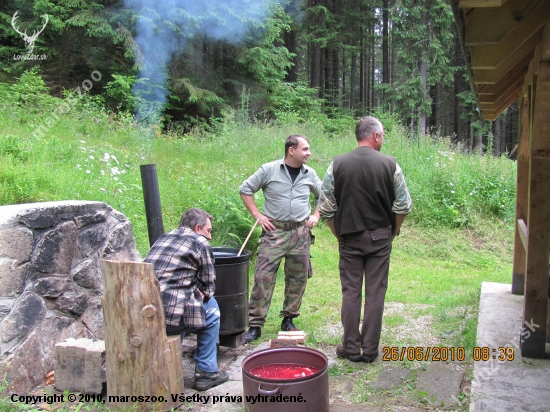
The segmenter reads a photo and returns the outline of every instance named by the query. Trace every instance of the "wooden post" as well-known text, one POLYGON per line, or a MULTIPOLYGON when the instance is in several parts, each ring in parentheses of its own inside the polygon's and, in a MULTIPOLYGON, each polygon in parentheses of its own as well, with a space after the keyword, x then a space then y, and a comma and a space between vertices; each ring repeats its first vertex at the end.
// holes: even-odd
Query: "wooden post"
MULTIPOLYGON (((530 109, 530 92, 528 91, 521 99, 519 103, 520 115, 519 149, 518 153, 517 168, 516 203, 516 217, 515 221, 522 220, 527 223, 527 207, 528 193, 529 171, 530 131, 531 120, 530 109)), ((512 276, 512 294, 524 295, 525 271, 525 259, 526 253, 525 248, 521 240, 521 229, 516 222, 514 245, 513 278, 512 276)))
POLYGON ((548 202, 548 182, 550 182, 550 62, 540 62, 537 75, 533 82, 534 101, 529 176, 528 225, 524 311, 524 327, 521 337, 521 355, 527 357, 544 358, 546 336, 549 280, 548 275, 550 236, 550 202, 548 202))
POLYGON ((102 300, 104 318, 108 401, 113 408, 126 410, 134 405, 137 411, 166 410, 177 407, 180 403, 172 401, 171 395, 178 395, 184 392, 183 371, 180 336, 167 337, 165 331, 165 319, 159 291, 158 282, 154 275, 153 266, 148 263, 107 261, 103 259, 100 263, 104 289, 102 300), (131 398, 138 396, 163 397, 156 402, 139 401, 131 398))

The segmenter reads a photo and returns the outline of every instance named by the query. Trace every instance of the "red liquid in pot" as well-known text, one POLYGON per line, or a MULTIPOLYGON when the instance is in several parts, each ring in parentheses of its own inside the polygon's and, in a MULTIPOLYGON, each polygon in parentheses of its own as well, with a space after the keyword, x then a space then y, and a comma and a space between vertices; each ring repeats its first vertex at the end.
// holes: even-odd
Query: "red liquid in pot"
POLYGON ((283 380, 303 378, 317 373, 319 370, 313 367, 300 364, 269 364, 253 368, 249 370, 249 373, 260 378, 276 380, 283 380))

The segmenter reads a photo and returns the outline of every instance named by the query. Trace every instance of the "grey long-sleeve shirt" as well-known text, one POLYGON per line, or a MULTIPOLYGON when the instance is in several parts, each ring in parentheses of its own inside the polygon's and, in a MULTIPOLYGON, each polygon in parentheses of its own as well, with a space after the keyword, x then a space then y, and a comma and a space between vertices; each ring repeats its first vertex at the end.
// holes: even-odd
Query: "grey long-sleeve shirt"
POLYGON ((316 205, 320 194, 321 185, 321 181, 313 169, 305 165, 302 166, 300 173, 293 183, 285 165, 284 159, 264 164, 240 186, 239 191, 241 194, 252 195, 261 189, 263 192, 265 200, 263 211, 264 215, 280 221, 291 222, 301 222, 311 214, 310 195, 313 192, 315 205, 316 205))

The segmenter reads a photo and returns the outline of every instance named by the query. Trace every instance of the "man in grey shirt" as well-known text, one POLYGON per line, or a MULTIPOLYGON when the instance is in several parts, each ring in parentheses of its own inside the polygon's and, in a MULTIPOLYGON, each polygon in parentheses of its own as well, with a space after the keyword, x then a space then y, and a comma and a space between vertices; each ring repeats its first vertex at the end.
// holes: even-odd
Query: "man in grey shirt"
POLYGON ((251 342, 261 336, 261 331, 266 319, 275 285, 277 271, 283 258, 285 258, 285 298, 280 315, 283 319, 281 326, 282 331, 300 330, 293 324, 293 318, 298 316, 310 269, 310 230, 319 220, 319 213, 316 205, 320 194, 321 181, 313 169, 305 165, 311 153, 308 140, 305 136, 291 135, 285 141, 285 158, 263 165, 239 187, 239 192, 247 209, 258 222, 263 230, 260 240, 260 248, 254 274, 255 283, 251 295, 249 309, 249 329, 246 335, 246 341, 251 342), (262 214, 255 204, 254 193, 263 190, 265 200, 262 214), (313 192, 315 208, 311 215, 310 196, 313 192))

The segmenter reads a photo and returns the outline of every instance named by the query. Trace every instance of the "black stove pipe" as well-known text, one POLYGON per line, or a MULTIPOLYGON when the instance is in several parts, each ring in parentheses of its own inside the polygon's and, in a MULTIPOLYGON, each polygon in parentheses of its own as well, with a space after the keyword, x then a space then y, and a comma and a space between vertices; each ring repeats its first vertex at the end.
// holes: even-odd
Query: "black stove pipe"
POLYGON ((150 246, 152 246, 158 238, 164 234, 161 204, 156 168, 156 164, 140 165, 142 185, 144 200, 150 246))

